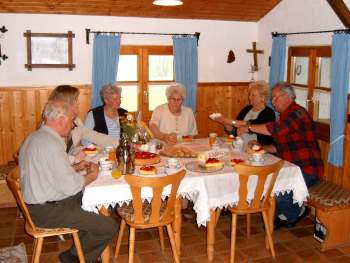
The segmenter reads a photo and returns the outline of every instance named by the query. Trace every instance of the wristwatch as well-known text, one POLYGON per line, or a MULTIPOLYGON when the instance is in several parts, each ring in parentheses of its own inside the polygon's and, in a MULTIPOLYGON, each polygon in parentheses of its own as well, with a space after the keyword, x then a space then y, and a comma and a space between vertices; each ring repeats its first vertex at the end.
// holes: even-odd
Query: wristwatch
POLYGON ((236 120, 232 120, 231 124, 233 125, 231 126, 236 126, 237 122, 236 120))
POLYGON ((249 133, 253 133, 251 129, 252 127, 250 121, 247 121, 246 123, 248 127, 248 131, 249 133))

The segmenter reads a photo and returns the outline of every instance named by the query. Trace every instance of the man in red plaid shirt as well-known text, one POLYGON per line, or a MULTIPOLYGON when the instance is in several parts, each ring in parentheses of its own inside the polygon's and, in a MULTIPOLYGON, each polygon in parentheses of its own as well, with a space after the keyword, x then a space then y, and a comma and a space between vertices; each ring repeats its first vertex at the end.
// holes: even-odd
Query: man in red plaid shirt
MULTIPOLYGON (((280 114, 279 119, 275 122, 271 122, 267 124, 253 125, 247 125, 239 128, 239 133, 249 132, 251 131, 267 135, 271 135, 274 138, 275 144, 264 147, 267 151, 274 153, 281 158, 297 165, 301 168, 306 185, 309 187, 317 183, 323 175, 323 163, 316 135, 315 125, 309 113, 302 107, 295 103, 296 94, 293 87, 289 83, 281 82, 275 85, 272 89, 272 103, 275 108, 280 114)), ((275 228, 283 226, 292 227, 303 217, 307 214, 308 210, 302 207, 297 204, 293 204, 293 193, 277 196, 275 228)))

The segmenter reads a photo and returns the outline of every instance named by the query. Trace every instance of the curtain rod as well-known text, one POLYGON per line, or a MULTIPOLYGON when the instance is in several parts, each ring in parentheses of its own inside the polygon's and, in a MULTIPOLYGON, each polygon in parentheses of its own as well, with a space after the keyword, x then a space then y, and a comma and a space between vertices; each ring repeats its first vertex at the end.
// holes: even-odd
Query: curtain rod
POLYGON ((162 35, 181 36, 193 36, 197 38, 197 45, 200 36, 200 32, 195 32, 194 34, 182 33, 155 33, 137 32, 120 32, 102 31, 91 31, 91 29, 85 29, 86 33, 86 44, 88 44, 90 43, 90 39, 89 37, 90 33, 105 34, 127 34, 146 35, 162 35))
POLYGON ((346 29, 337 29, 333 30, 317 31, 301 32, 283 33, 275 32, 271 32, 271 33, 273 37, 280 36, 292 35, 305 34, 310 34, 327 33, 332 33, 330 32, 339 33, 350 33, 350 29, 348 28, 346 29))

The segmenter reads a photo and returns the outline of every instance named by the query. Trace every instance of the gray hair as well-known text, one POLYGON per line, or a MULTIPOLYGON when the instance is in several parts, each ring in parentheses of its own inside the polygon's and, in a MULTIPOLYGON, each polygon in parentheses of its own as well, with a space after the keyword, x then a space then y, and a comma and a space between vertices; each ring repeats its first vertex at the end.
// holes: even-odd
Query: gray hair
POLYGON ((185 99, 186 97, 186 89, 184 85, 174 82, 176 83, 172 83, 166 88, 166 92, 165 93, 168 100, 174 93, 179 93, 181 95, 182 99, 185 99))
POLYGON ((111 95, 116 94, 121 95, 122 89, 122 88, 114 84, 106 84, 108 85, 104 85, 100 91, 100 95, 103 102, 104 103, 105 103, 105 99, 110 97, 111 95))
POLYGON ((295 101, 296 97, 296 94, 294 88, 290 83, 286 82, 279 82, 275 84, 272 89, 278 88, 283 93, 287 94, 292 101, 295 101))
POLYGON ((251 81, 248 88, 249 92, 254 89, 258 91, 259 95, 264 98, 265 105, 267 101, 268 101, 269 97, 269 87, 267 82, 263 80, 258 81, 252 82, 251 81))
POLYGON ((67 103, 60 101, 48 101, 45 106, 43 112, 43 117, 45 121, 48 120, 56 120, 62 117, 68 117, 72 116, 72 113, 71 108, 68 103, 67 103))

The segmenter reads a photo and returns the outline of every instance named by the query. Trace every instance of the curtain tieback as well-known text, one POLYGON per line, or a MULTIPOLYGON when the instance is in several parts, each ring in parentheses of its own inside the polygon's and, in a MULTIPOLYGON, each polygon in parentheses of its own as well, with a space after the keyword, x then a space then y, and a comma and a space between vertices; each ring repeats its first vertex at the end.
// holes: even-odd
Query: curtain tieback
POLYGON ((330 143, 330 145, 333 145, 334 144, 341 139, 344 138, 344 134, 343 134, 339 136, 330 143))

